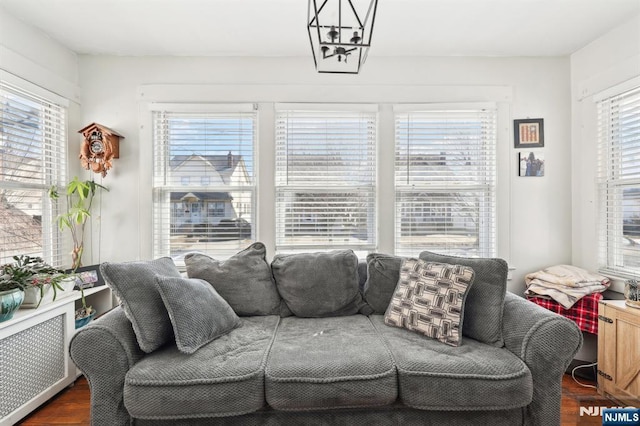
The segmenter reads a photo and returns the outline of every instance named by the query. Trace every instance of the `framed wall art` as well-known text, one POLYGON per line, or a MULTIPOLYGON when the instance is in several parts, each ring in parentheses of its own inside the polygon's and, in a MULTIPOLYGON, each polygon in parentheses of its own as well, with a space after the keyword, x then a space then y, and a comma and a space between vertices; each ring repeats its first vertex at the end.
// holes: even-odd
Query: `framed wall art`
POLYGON ((514 121, 514 148, 539 148, 544 147, 544 136, 543 119, 519 119, 514 121))
POLYGON ((540 177, 544 176, 545 166, 545 162, 544 153, 540 151, 522 151, 518 153, 518 175, 522 177, 540 177))

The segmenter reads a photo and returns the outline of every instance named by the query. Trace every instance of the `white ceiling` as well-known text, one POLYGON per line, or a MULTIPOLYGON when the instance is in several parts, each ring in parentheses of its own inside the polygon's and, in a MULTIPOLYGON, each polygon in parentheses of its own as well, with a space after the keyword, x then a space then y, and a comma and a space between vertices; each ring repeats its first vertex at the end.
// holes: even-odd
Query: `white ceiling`
MULTIPOLYGON (((79 54, 202 56, 308 56, 310 50, 306 26, 307 0, 0 0, 0 5, 10 14, 41 31, 79 54)), ((640 0, 379 0, 372 45, 369 55, 374 56, 560 56, 572 53, 613 28, 640 13, 640 0)))

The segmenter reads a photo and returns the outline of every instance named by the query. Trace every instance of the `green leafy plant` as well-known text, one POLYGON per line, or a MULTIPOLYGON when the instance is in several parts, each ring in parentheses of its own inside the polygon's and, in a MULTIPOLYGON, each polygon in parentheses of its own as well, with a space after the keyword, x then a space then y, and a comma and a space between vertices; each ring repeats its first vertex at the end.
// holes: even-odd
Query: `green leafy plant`
MULTIPOLYGON (((82 181, 76 176, 66 185, 65 192, 66 210, 57 216, 56 220, 58 228, 62 231, 66 229, 70 230, 73 242, 72 261, 72 270, 75 270, 82 265, 82 257, 84 249, 84 235, 86 224, 91 216, 91 210, 94 198, 99 189, 109 191, 107 188, 91 180, 82 181)), ((49 197, 53 200, 57 200, 61 197, 56 186, 52 186, 49 191, 49 197)))
POLYGON ((53 300, 55 300, 58 290, 65 291, 60 284, 61 281, 70 276, 59 269, 53 267, 44 262, 42 258, 22 255, 13 257, 14 262, 0 266, 0 291, 12 290, 17 288, 24 291, 30 288, 35 287, 39 289, 42 300, 46 286, 50 284, 53 291, 53 300))

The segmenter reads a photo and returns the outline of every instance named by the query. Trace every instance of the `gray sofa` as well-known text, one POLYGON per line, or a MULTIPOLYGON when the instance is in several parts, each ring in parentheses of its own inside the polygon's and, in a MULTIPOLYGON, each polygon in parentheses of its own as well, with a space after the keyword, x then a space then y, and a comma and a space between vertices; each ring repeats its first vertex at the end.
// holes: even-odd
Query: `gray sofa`
MULTIPOLYGON (((163 280, 168 273, 178 283, 168 259, 126 264, 102 264, 102 272, 122 304, 77 333, 70 344, 71 357, 89 380, 91 392, 92 425, 140 424, 275 425, 470 425, 559 425, 562 375, 583 341, 576 324, 506 291, 506 264, 502 260, 457 258, 425 252, 419 256, 426 262, 444 262, 469 265, 477 275, 466 296, 461 345, 452 346, 413 331, 385 324, 385 309, 392 297, 403 263, 399 257, 371 254, 364 263, 348 252, 277 256, 270 265, 265 262, 264 247, 259 242, 229 260, 222 263, 198 254, 185 260, 190 281, 205 279, 236 312, 244 312, 229 331, 210 336, 211 340, 186 354, 182 349, 193 336, 177 328, 177 310, 166 304, 172 329, 163 329, 147 310, 141 318, 131 304, 137 298, 126 289, 145 287, 140 283, 163 280), (150 324, 163 339, 152 349, 141 331, 150 324), (262 315, 246 315, 253 305, 262 315)), ((149 288, 137 295, 141 301, 151 299, 149 288)), ((162 291, 159 300, 169 302, 162 291)))

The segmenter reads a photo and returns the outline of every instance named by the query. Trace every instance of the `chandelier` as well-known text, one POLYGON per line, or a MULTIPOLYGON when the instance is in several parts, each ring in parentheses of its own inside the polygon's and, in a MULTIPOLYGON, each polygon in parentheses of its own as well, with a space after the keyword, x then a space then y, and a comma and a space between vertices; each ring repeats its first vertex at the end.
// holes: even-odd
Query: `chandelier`
POLYGON ((321 73, 342 73, 357 74, 366 59, 370 45, 378 0, 309 0, 307 26, 316 70, 321 73))

